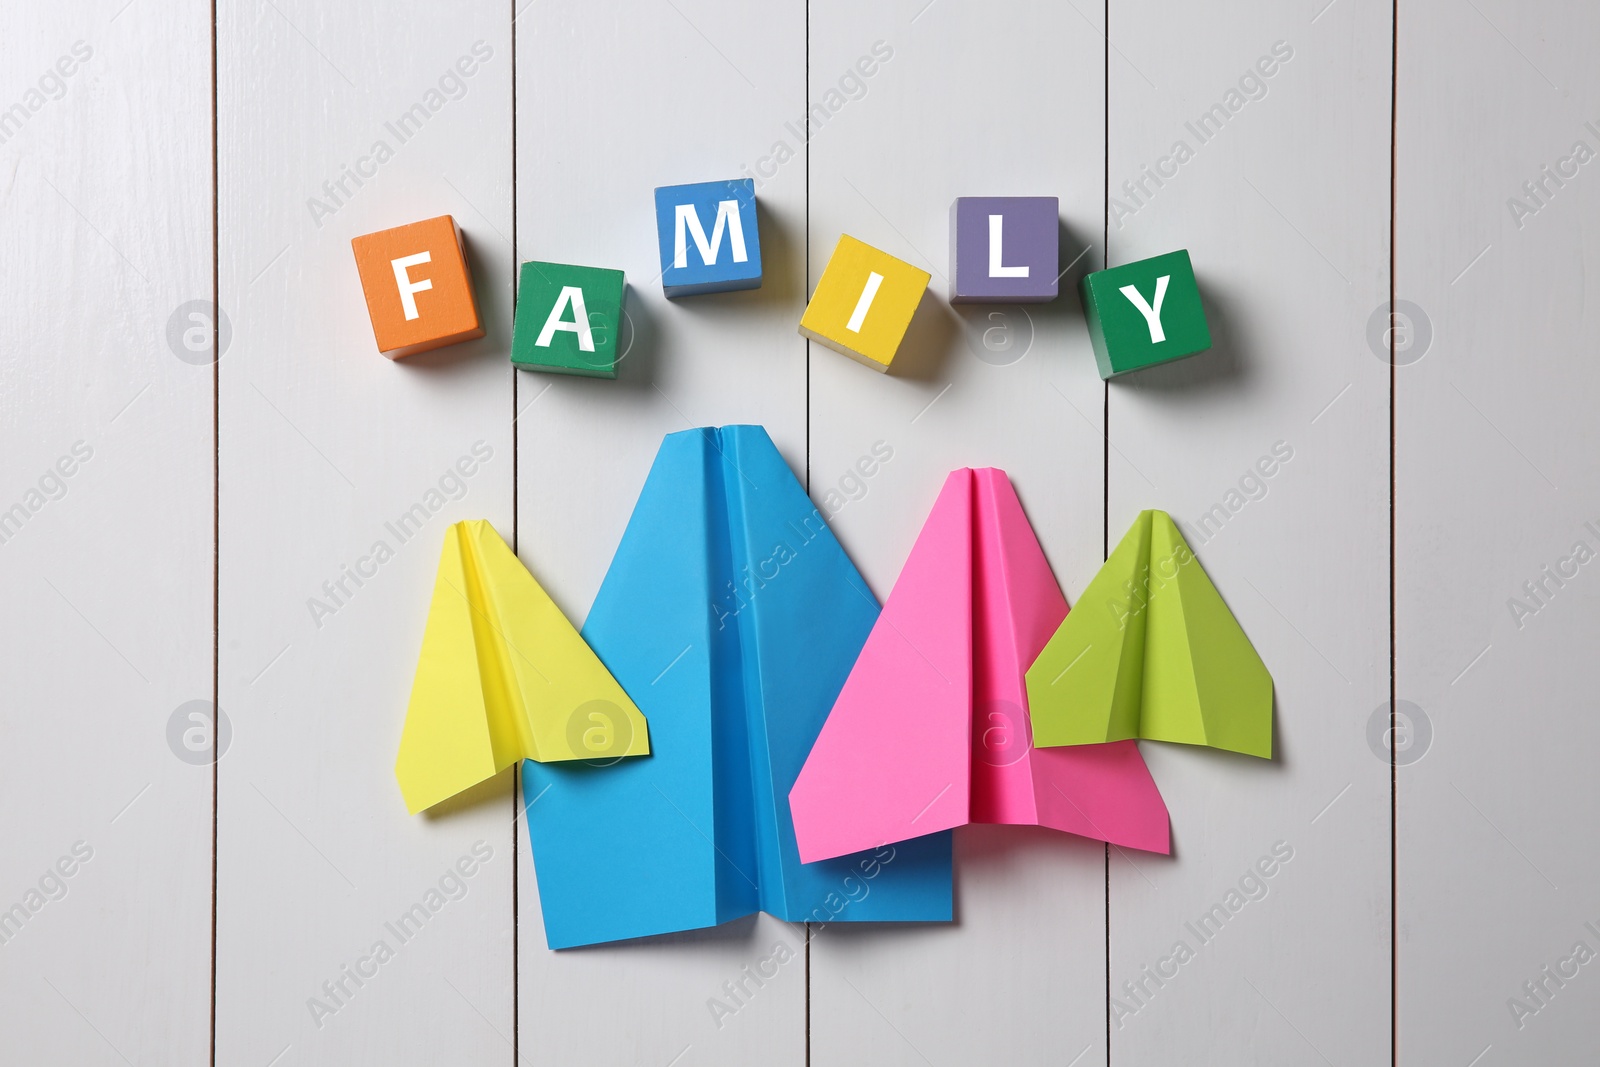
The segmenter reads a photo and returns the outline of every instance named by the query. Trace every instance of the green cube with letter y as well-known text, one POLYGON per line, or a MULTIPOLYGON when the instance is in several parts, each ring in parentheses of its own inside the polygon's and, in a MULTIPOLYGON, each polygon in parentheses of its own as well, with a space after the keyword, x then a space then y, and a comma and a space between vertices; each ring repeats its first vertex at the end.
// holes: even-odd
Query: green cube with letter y
POLYGON ((1080 293, 1100 376, 1105 379, 1206 351, 1212 345, 1188 250, 1177 251, 1085 275, 1080 283, 1080 293))

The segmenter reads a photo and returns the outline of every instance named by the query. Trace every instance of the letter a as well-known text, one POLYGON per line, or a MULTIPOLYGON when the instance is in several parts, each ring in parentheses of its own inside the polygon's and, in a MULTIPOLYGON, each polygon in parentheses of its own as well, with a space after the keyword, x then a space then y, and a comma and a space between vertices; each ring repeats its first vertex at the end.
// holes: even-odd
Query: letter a
POLYGON ((1122 286, 1119 291, 1138 309, 1144 318, 1150 331, 1151 343, 1162 343, 1166 338, 1160 319, 1161 310, 1171 275, 1162 275, 1157 282, 1153 309, 1133 285, 1122 286))
POLYGON ((584 352, 594 352, 595 348, 582 289, 574 286, 563 286, 557 301, 545 322, 535 342, 536 347, 549 347, 556 331, 572 332, 577 335, 579 349, 584 352), (562 319, 562 314, 570 304, 574 318, 570 322, 562 319))

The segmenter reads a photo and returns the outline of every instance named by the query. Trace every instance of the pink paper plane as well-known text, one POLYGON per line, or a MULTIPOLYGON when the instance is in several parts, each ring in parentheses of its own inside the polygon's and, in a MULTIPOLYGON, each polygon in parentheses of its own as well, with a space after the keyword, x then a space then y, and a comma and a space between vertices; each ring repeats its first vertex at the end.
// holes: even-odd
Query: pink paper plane
POLYGON ((1170 848, 1169 815, 1134 741, 1037 749, 1031 744, 1025 674, 1069 609, 1006 474, 992 469, 951 472, 789 795, 801 859, 811 863, 971 823, 1038 825, 1163 855, 1170 848))

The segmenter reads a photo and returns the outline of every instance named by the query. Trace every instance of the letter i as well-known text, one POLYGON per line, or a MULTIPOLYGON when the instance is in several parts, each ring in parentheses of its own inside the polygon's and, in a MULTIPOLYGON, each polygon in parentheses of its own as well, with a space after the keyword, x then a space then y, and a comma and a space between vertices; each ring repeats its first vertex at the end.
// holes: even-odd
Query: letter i
POLYGON ((866 316, 884 279, 882 275, 876 272, 870 272, 863 290, 846 325, 847 331, 859 333, 863 325, 866 316))

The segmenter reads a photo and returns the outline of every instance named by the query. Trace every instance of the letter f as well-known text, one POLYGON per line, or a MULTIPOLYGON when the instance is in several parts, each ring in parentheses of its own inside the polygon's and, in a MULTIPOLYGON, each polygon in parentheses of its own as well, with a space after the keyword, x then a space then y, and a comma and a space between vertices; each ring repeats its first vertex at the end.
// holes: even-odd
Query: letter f
POLYGON ((431 254, 426 251, 420 253, 391 260, 391 264, 395 277, 406 321, 417 320, 419 316, 414 294, 418 292, 427 291, 433 288, 432 281, 428 279, 413 281, 408 277, 407 267, 431 262, 431 254))

